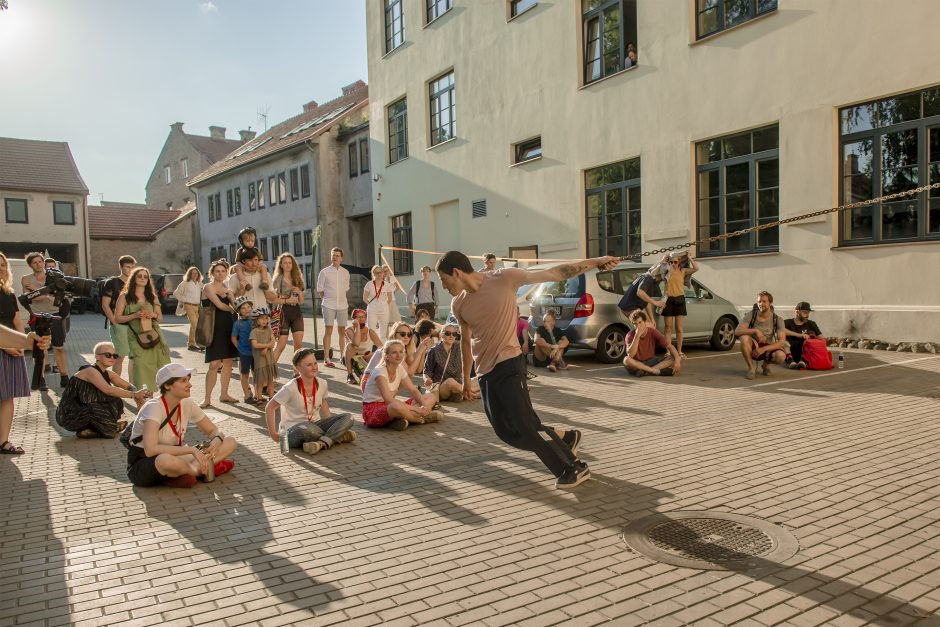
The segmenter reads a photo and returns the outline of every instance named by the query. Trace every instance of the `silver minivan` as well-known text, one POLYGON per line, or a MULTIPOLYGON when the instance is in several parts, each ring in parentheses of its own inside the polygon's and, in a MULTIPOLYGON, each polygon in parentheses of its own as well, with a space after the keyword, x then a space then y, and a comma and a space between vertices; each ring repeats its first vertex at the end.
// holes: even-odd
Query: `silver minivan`
MULTIPOLYGON (((531 303, 529 323, 533 335, 545 311, 552 309, 556 313, 558 327, 562 329, 573 347, 593 350, 597 359, 605 363, 614 363, 623 359, 625 352, 625 338, 631 327, 618 306, 620 299, 636 276, 648 270, 649 266, 633 262, 625 262, 608 271, 592 270, 582 275, 565 280, 539 284, 536 290, 528 294, 531 303)), ((684 343, 709 342, 713 349, 726 351, 732 348, 736 340, 734 331, 739 322, 739 313, 734 304, 716 295, 693 277, 691 288, 684 287, 688 314, 684 321, 684 343)), ((657 315, 657 327, 663 331, 663 319, 657 315)))

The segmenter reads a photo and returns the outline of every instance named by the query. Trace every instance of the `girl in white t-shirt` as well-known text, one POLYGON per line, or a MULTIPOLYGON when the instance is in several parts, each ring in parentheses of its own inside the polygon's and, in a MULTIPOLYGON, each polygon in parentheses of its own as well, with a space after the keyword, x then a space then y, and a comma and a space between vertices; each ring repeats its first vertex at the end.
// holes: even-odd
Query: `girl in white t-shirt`
POLYGON ((400 340, 394 339, 386 342, 382 350, 383 357, 379 365, 375 367, 364 387, 362 416, 366 426, 375 428, 386 427, 400 431, 406 429, 410 423, 425 423, 438 422, 443 419, 443 412, 433 409, 437 399, 434 394, 422 394, 414 385, 403 363, 405 356, 405 346, 400 340), (396 400, 396 394, 402 387, 413 396, 406 401, 396 400))
POLYGON ((174 487, 193 487, 197 477, 207 474, 211 463, 216 477, 233 469, 234 461, 227 458, 236 450, 237 443, 234 436, 225 436, 198 405, 191 398, 191 374, 196 371, 171 363, 161 368, 155 375, 160 394, 150 399, 141 408, 133 425, 127 459, 127 476, 134 486, 148 487, 162 484, 174 487), (183 443, 189 423, 193 423, 209 437, 209 447, 201 450, 183 443))
POLYGON ((348 413, 332 415, 327 401, 328 391, 327 380, 317 377, 318 365, 314 349, 305 348, 295 352, 292 361, 297 377, 286 383, 271 399, 266 406, 266 419, 270 437, 276 442, 280 441, 280 432, 285 431, 290 448, 303 448, 304 452, 314 454, 337 443, 354 442, 357 435, 352 431, 353 419, 348 413), (275 415, 280 408, 280 427, 275 429, 275 415))
MULTIPOLYGON (((433 337, 426 337, 420 342, 415 342, 414 330, 408 322, 400 322, 395 326, 392 339, 402 342, 405 348, 404 366, 409 375, 417 375, 422 371, 427 353, 434 344, 433 337)), ((384 358, 384 351, 380 347, 372 356, 363 374, 360 384, 363 391, 373 371, 384 358)))

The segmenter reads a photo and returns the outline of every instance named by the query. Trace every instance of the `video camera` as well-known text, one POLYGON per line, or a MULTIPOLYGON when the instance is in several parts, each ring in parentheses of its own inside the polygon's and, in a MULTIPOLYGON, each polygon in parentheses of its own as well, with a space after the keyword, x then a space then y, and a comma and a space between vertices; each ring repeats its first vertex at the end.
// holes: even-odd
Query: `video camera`
MULTIPOLYGON (((89 297, 96 285, 95 281, 77 277, 68 276, 56 269, 47 269, 45 284, 37 290, 25 293, 18 298, 23 307, 31 314, 33 330, 40 336, 48 336, 52 334, 52 322, 62 320, 61 316, 54 315, 49 313, 33 312, 31 304, 37 297, 44 295, 53 295, 54 305, 62 314, 63 304, 67 305, 63 310, 68 311, 67 294, 82 297, 89 297)), ((34 348, 33 353, 34 357, 41 359, 43 352, 34 348)))

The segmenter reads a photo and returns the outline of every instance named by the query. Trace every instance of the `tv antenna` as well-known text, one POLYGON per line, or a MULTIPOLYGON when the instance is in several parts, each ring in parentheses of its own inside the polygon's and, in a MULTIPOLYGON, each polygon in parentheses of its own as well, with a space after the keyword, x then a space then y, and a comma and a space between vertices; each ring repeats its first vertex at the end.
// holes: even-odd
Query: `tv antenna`
POLYGON ((267 127, 268 115, 270 111, 271 107, 270 105, 265 105, 263 106, 259 106, 257 110, 257 119, 263 122, 264 126, 264 130, 266 133, 267 127))

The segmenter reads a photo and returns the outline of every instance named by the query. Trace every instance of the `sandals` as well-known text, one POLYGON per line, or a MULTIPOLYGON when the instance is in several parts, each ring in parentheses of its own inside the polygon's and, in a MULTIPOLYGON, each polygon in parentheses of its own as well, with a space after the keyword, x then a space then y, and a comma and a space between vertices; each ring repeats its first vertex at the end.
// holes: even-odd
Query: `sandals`
POLYGON ((199 407, 203 409, 212 407, 212 406, 211 402, 207 401, 203 402, 204 403, 199 404, 199 407))
POLYGON ((0 447, 0 454, 15 455, 21 455, 25 453, 25 451, 22 447, 14 445, 8 441, 5 441, 0 447))
POLYGON ((99 436, 97 432, 90 428, 83 428, 76 433, 76 437, 83 439, 95 439, 99 436))

